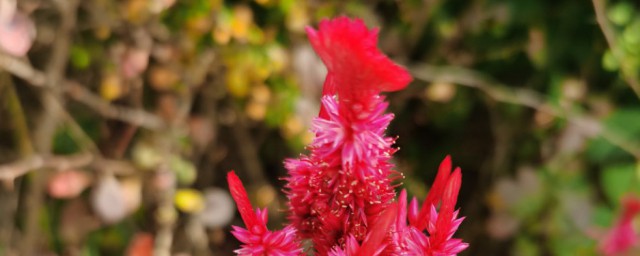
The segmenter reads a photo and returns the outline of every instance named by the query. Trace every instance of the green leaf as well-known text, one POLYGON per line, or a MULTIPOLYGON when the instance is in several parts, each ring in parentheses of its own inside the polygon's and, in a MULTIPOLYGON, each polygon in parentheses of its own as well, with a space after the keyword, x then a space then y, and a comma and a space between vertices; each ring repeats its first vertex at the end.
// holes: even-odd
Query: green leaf
POLYGON ((602 66, 605 70, 610 71, 614 71, 618 70, 619 66, 619 64, 617 60, 615 58, 612 53, 608 48, 603 55, 602 60, 602 66))
POLYGON ((614 214, 612 210, 608 207, 603 206, 599 206, 595 208, 595 209, 593 217, 593 223, 599 226, 603 227, 607 227, 611 226, 612 223, 614 218, 614 214))
POLYGON ((629 46, 632 49, 637 49, 638 45, 640 45, 640 18, 636 18, 633 23, 627 26, 624 30, 622 34, 622 40, 624 44, 629 46))
POLYGON ((605 195, 610 202, 616 205, 618 205, 622 197, 626 194, 632 191, 637 183, 637 177, 635 167, 635 165, 631 164, 627 164, 606 168, 602 173, 602 180, 601 178, 602 185, 605 195))
POLYGON ((91 61, 91 56, 89 52, 86 48, 79 46, 75 45, 71 47, 70 52, 70 58, 72 65, 76 68, 81 70, 85 69, 90 65, 91 61))
POLYGON ((615 4, 607 11, 607 15, 610 20, 615 24, 620 26, 625 25, 630 21, 634 14, 634 9, 633 5, 629 2, 620 2, 615 4))
POLYGON ((80 147, 73 138, 72 133, 66 126, 63 126, 58 129, 53 140, 53 152, 57 154, 71 154, 80 151, 80 147))
POLYGON ((197 176, 197 170, 195 166, 190 162, 178 156, 173 156, 171 159, 169 164, 171 169, 175 172, 179 184, 184 185, 190 185, 196 180, 197 176))
POLYGON ((536 242, 531 239, 524 236, 518 236, 515 243, 513 255, 517 255, 528 256, 540 255, 540 246, 536 242))
MULTIPOLYGON (((640 143, 640 114, 640 109, 636 108, 622 108, 612 113, 608 118, 603 121, 603 128, 606 129, 609 134, 613 134, 626 143, 632 144, 636 144, 640 143)), ((607 161, 616 161, 633 159, 631 155, 601 137, 597 137, 590 142, 587 152, 591 161, 606 164, 607 161)))
POLYGON ((619 135, 623 139, 629 140, 629 142, 638 142, 640 137, 640 108, 627 108, 625 109, 620 109, 614 112, 605 122, 605 128, 611 132, 619 135))

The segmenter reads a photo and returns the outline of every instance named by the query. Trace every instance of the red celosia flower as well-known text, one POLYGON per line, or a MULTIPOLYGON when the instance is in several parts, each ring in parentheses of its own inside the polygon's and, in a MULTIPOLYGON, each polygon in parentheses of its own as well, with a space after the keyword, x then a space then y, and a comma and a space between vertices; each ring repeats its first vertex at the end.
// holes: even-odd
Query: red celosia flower
POLYGON ((617 255, 625 252, 636 245, 638 242, 638 235, 634 229, 632 221, 640 212, 640 199, 634 198, 626 198, 623 202, 623 210, 622 215, 615 226, 610 230, 607 236, 600 245, 600 251, 606 255, 617 255))
POLYGON ((316 251, 324 255, 336 244, 344 244, 352 236, 358 243, 364 240, 368 228, 395 197, 395 193, 391 184, 393 171, 389 160, 396 149, 391 147, 395 139, 384 136, 384 132, 394 115, 384 113, 387 106, 379 92, 397 90, 406 86, 411 79, 407 71, 393 63, 377 49, 377 30, 368 30, 362 21, 343 17, 332 20, 325 20, 320 23, 320 30, 306 29, 312 45, 329 70, 323 92, 321 115, 312 124, 316 137, 310 146, 311 154, 298 159, 285 161, 290 174, 287 185, 290 209, 290 218, 303 237, 313 239, 316 251))
POLYGON ((232 196, 236 203, 242 218, 247 228, 245 229, 237 226, 233 226, 232 234, 240 241, 244 244, 241 249, 234 251, 240 255, 262 256, 263 255, 278 255, 287 256, 300 255, 302 251, 296 235, 296 231, 294 227, 288 226, 279 231, 270 231, 266 229, 267 215, 266 209, 254 211, 249 200, 245 189, 235 172, 232 171, 227 174, 227 179, 232 196))
POLYGON ((265 248, 288 248, 292 254, 300 252, 295 238, 296 230, 301 239, 312 239, 315 255, 455 255, 469 245, 452 237, 464 218, 458 218, 455 206, 461 181, 461 173, 458 167, 451 174, 451 161, 448 156, 441 165, 435 182, 420 211, 414 197, 407 214, 406 191, 402 192, 399 201, 395 203, 395 192, 393 182, 403 176, 393 169, 390 159, 397 149, 393 148, 394 139, 383 134, 394 116, 385 112, 388 105, 379 93, 403 89, 412 79, 405 69, 395 64, 377 49, 377 30, 368 30, 362 21, 342 17, 331 20, 322 20, 317 31, 311 28, 306 28, 312 46, 328 68, 328 72, 324 87, 321 114, 314 120, 312 130, 316 136, 309 148, 309 154, 284 161, 289 174, 286 187, 291 225, 296 228, 285 227, 282 246, 275 243, 276 239, 266 239, 266 219, 262 220, 256 215, 267 216, 262 212, 254 213, 239 180, 232 172, 229 176, 229 183, 247 229, 235 227, 234 235, 245 244, 238 254, 265 254, 265 248))

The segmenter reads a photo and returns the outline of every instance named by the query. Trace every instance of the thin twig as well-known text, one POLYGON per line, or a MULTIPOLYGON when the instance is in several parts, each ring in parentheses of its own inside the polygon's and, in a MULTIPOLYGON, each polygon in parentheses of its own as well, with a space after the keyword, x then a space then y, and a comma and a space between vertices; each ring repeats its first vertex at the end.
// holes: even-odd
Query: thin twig
MULTIPOLYGON (((71 34, 76 24, 76 17, 78 4, 78 0, 52 0, 60 18, 60 24, 57 30, 57 35, 51 47, 51 55, 46 67, 44 75, 46 79, 44 85, 48 89, 41 96, 43 107, 43 112, 39 122, 38 128, 35 132, 35 139, 37 152, 46 156, 50 155, 52 150, 54 136, 58 125, 61 112, 57 106, 58 102, 63 101, 62 92, 63 92, 64 74, 69 55, 71 34)), ((25 198, 25 206, 24 231, 20 250, 22 255, 34 255, 38 244, 41 240, 41 228, 38 221, 44 198, 44 189, 48 173, 43 171, 31 173, 29 186, 25 198)))
MULTIPOLYGON (((30 137, 30 133, 23 108, 10 75, 6 72, 0 72, 0 88, 4 85, 5 89, 2 95, 4 95, 7 109, 10 117, 9 121, 12 125, 15 141, 18 147, 20 156, 24 157, 34 154, 33 144, 30 137)), ((13 179, 4 181, 6 186, 2 188, 2 201, 3 203, 1 212, 3 217, 0 221, 0 246, 2 246, 8 251, 14 250, 14 233, 15 229, 14 220, 19 205, 18 194, 21 189, 24 180, 15 181, 13 179)))
MULTIPOLYGON (((95 94, 76 82, 65 80, 62 87, 63 91, 67 94, 74 100, 83 104, 106 117, 122 121, 149 129, 154 130, 160 129, 166 125, 162 119, 155 115, 142 110, 113 105, 99 96, 95 94)), ((45 73, 36 69, 25 61, 6 54, 0 51, 0 68, 1 68, 26 81, 33 86, 38 87, 45 87, 47 81, 45 73)))
MULTIPOLYGON (((168 121, 169 127, 164 131, 165 135, 162 141, 164 162, 158 170, 158 172, 166 172, 169 165, 168 160, 170 159, 172 151, 176 148, 175 134, 180 133, 186 129, 185 125, 193 103, 193 94, 192 90, 204 80, 214 59, 213 52, 209 51, 204 53, 189 67, 192 72, 188 79, 182 82, 188 85, 187 90, 181 95, 178 108, 178 113, 174 116, 173 120, 168 121)), ((175 226, 175 218, 171 216, 175 209, 173 201, 175 194, 175 186, 166 189, 161 193, 157 213, 157 220, 159 227, 156 236, 154 247, 154 255, 166 256, 171 255, 171 251, 175 226)), ((175 175, 173 171, 170 175, 175 175)))
POLYGON ((130 174, 136 171, 135 167, 125 161, 105 159, 90 153, 78 153, 71 155, 55 155, 51 156, 39 155, 33 155, 10 163, 0 164, 0 180, 11 180, 26 174, 33 170, 45 168, 55 171, 63 171, 72 169, 87 168, 91 168, 105 172, 121 174, 130 174))
POLYGON ((629 69, 625 63, 625 55, 622 51, 618 46, 618 42, 616 34, 614 30, 611 26, 607 19, 606 14, 606 0, 592 0, 597 21, 600 28, 603 33, 608 44, 614 57, 618 63, 621 63, 621 71, 624 78, 636 95, 640 98, 640 81, 638 80, 637 69, 629 69))
POLYGON ((0 165, 0 180, 12 180, 25 174, 34 169, 47 168, 58 170, 66 170, 84 167, 90 164, 94 159, 92 155, 84 153, 85 154, 81 154, 66 156, 50 156, 36 155, 11 163, 0 165))
POLYGON ((5 70, 14 75, 28 82, 32 85, 38 87, 43 87, 46 82, 46 78, 43 72, 37 70, 32 67, 26 60, 22 60, 18 58, 9 55, 0 51, 0 67, 5 70))
POLYGON ((67 83, 66 91, 71 98, 87 106, 102 115, 106 117, 122 121, 152 130, 159 130, 166 126, 164 121, 160 117, 142 110, 113 105, 99 96, 91 92, 83 86, 74 82, 67 83))
POLYGON ((264 173, 258 153, 258 149, 255 143, 252 139, 247 122, 244 118, 245 118, 239 107, 231 103, 235 117, 234 127, 230 129, 238 147, 238 152, 243 163, 251 184, 258 186, 265 185, 266 178, 264 173))
POLYGON ((413 75, 417 78, 421 80, 433 82, 445 82, 457 84, 478 89, 482 91, 492 98, 498 101, 508 103, 526 106, 537 110, 566 120, 573 123, 582 129, 586 134, 593 135, 598 135, 612 144, 617 146, 626 151, 638 159, 640 159, 640 146, 622 138, 615 133, 605 128, 597 118, 570 110, 561 108, 546 101, 541 94, 531 90, 518 88, 511 88, 495 81, 489 77, 478 72, 469 69, 458 67, 439 67, 423 65, 411 68, 413 75))

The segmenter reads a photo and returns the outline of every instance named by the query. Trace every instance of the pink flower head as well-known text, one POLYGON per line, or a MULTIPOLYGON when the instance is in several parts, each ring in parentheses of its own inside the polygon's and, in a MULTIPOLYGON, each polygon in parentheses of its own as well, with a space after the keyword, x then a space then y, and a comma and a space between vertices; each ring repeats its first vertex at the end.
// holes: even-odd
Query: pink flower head
POLYGON ((391 61, 377 49, 377 30, 368 30, 362 21, 341 17, 331 20, 320 21, 319 30, 306 28, 312 45, 327 67, 328 72, 323 91, 321 115, 314 120, 312 130, 317 135, 309 148, 312 152, 307 156, 287 160, 285 165, 289 172, 287 188, 290 210, 290 219, 300 232, 303 238, 312 238, 317 251, 324 255, 336 244, 344 245, 348 240, 363 241, 369 228, 396 196, 391 181, 400 177, 389 162, 391 155, 397 150, 391 147, 394 142, 393 138, 385 137, 384 132, 394 115, 384 113, 388 105, 379 92, 398 90, 406 86, 411 79, 407 71, 391 61))
POLYGON ((615 226, 611 229, 606 237, 600 245, 600 251, 606 255, 617 255, 625 252, 638 244, 638 235, 634 229, 632 221, 640 212, 640 199, 634 198, 626 198, 623 202, 623 210, 622 215, 615 226))
POLYGON ((388 255, 431 255, 444 256, 455 255, 469 245, 452 237, 464 218, 459 218, 455 206, 461 182, 461 172, 458 167, 451 173, 451 159, 447 156, 440 167, 436 180, 421 209, 415 199, 407 206, 406 192, 402 191, 399 200, 395 200, 395 181, 402 178, 390 161, 397 149, 392 147, 396 139, 385 136, 385 132, 394 115, 385 113, 388 105, 380 93, 403 89, 411 80, 409 73, 403 68, 395 64, 377 49, 377 29, 369 30, 361 20, 341 17, 331 20, 321 20, 318 30, 307 28, 309 38, 314 49, 328 68, 328 73, 324 85, 321 112, 311 125, 316 137, 308 148, 310 152, 295 159, 286 159, 285 164, 288 174, 285 190, 288 198, 289 218, 292 227, 285 228, 277 239, 268 239, 270 232, 266 230, 266 214, 260 211, 254 212, 239 181, 233 172, 229 174, 229 184, 247 229, 234 227, 234 235, 245 244, 238 254, 254 254, 265 253, 266 248, 285 248, 294 254, 300 252, 296 237, 312 240, 313 245, 311 249, 315 255, 353 256, 388 255))
POLYGON ((235 251, 238 255, 251 255, 255 256, 270 255, 292 256, 301 254, 302 250, 296 235, 296 229, 291 226, 286 226, 283 230, 275 231, 270 231, 266 229, 267 215, 266 209, 254 211, 249 200, 245 189, 242 183, 234 171, 228 172, 227 179, 231 194, 236 203, 241 216, 246 226, 246 229, 240 227, 234 226, 232 233, 237 239, 243 243, 242 248, 235 251))

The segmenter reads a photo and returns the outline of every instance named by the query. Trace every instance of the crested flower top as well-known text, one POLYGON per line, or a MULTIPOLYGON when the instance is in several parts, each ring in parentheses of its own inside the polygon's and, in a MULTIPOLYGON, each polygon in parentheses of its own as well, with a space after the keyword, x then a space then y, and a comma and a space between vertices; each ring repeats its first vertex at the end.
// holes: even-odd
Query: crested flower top
MULTIPOLYGON (((377 49, 378 35, 378 29, 369 29, 364 25, 363 21, 358 19, 352 20, 346 17, 340 17, 330 20, 321 20, 318 31, 308 26, 306 30, 312 46, 327 68, 328 72, 323 89, 323 95, 338 95, 342 101, 354 102, 364 104, 371 100, 371 96, 384 92, 396 91, 405 88, 412 79, 408 72, 403 68, 394 63, 377 49)), ((321 112, 321 117, 325 117, 321 112)))
POLYGON ((268 231, 266 227, 266 211, 254 212, 238 179, 232 171, 229 175, 229 185, 247 229, 235 227, 233 233, 244 245, 236 252, 242 255, 297 255, 301 253, 299 240, 310 240, 313 244, 308 250, 315 255, 436 255, 440 256, 455 255, 469 245, 452 237, 464 218, 459 218, 455 206, 461 182, 461 172, 459 168, 451 172, 451 159, 447 156, 440 167, 436 180, 421 209, 415 197, 408 206, 405 191, 396 199, 395 187, 402 176, 390 161, 397 149, 393 147, 395 139, 384 134, 394 115, 385 113, 388 105, 379 93, 400 90, 412 80, 409 74, 403 67, 396 65, 377 49, 377 29, 368 29, 360 19, 339 18, 321 21, 318 30, 307 28, 308 36, 313 47, 329 70, 324 84, 321 113, 314 121, 311 129, 316 136, 308 148, 310 152, 295 159, 286 159, 285 166, 288 171, 285 188, 288 201, 288 217, 291 223, 281 231, 268 231))

